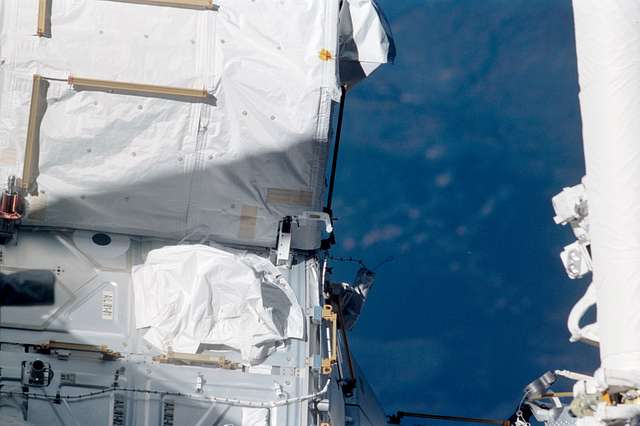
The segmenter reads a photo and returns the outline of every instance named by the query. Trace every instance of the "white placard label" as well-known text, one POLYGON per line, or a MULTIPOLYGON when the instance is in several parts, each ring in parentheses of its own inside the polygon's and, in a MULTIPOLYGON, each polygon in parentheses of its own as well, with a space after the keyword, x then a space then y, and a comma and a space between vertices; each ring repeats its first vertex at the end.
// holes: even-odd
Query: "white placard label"
POLYGON ((114 304, 114 292, 111 290, 103 290, 102 295, 102 320, 113 320, 114 304))

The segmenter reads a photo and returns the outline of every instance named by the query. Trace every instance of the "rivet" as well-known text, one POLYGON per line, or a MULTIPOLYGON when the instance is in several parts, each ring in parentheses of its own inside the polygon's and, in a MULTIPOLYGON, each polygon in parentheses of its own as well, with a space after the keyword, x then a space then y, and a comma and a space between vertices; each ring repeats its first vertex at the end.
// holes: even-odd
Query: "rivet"
POLYGON ((276 118, 273 114, 270 118, 272 121, 276 119, 276 118))
POLYGON ((86 151, 88 152, 86 153, 91 153, 92 151, 91 147, 90 149, 89 147, 86 151))
POLYGON ((133 158, 134 157, 137 155, 136 152, 132 152, 131 154, 133 158))
POLYGON ((137 109, 138 107, 138 110, 142 110, 143 108, 143 106, 142 105, 138 105, 137 109))
POLYGON ((149 35, 148 34, 144 34, 144 38, 147 39, 149 38, 149 35))
POLYGON ((242 111, 242 115, 245 116, 249 115, 247 114, 249 113, 245 110, 246 111, 242 111))

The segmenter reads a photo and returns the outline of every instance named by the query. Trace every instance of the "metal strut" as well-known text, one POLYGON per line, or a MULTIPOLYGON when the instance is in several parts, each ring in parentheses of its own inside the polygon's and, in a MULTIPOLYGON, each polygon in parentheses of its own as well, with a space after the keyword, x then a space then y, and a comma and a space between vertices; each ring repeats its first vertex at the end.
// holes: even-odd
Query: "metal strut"
MULTIPOLYGON (((327 204, 323 211, 328 214, 333 222, 332 204, 335 182, 341 137, 343 124, 344 112, 345 107, 347 90, 346 86, 341 86, 341 94, 338 119, 333 154, 331 170, 328 191, 327 204)), ((335 237, 334 232, 331 232, 328 238, 323 241, 323 249, 327 249, 335 244, 335 237)))
POLYGON ((339 297, 335 297, 335 301, 337 308, 338 325, 341 330, 341 334, 348 364, 350 377, 349 380, 344 381, 341 383, 343 392, 347 398, 353 396, 353 391, 357 383, 356 374, 354 366, 348 338, 347 331, 344 325, 342 305, 339 297))

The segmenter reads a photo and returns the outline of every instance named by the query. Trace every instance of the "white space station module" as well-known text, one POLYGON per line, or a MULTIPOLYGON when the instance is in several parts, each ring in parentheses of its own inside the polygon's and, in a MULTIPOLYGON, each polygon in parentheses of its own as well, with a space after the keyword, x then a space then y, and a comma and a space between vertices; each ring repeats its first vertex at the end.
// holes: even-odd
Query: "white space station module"
POLYGON ((333 232, 330 199, 325 205, 327 162, 346 90, 392 58, 395 52, 387 25, 374 0, 0 0, 0 180, 8 182, 0 207, 0 268, 2 275, 0 323, 0 425, 224 425, 228 426, 385 425, 384 413, 350 353, 347 332, 357 318, 375 274, 362 268, 352 285, 332 283, 327 263, 333 232))
POLYGON ((581 426, 637 424, 640 419, 640 223, 640 123, 637 116, 640 111, 640 2, 633 0, 573 0, 583 137, 586 165, 586 175, 581 184, 565 189, 553 199, 557 224, 570 224, 577 241, 565 247, 561 257, 570 278, 590 276, 591 282, 585 289, 585 294, 572 309, 568 319, 571 340, 595 346, 600 353, 601 367, 593 374, 585 374, 564 370, 549 372, 525 388, 524 402, 517 423, 526 424, 525 409, 531 411, 537 419, 551 425, 577 424, 581 426), (565 392, 554 392, 549 388, 559 376, 574 382, 572 389, 565 392), (591 307, 597 308, 597 321, 584 326, 582 319, 591 307))

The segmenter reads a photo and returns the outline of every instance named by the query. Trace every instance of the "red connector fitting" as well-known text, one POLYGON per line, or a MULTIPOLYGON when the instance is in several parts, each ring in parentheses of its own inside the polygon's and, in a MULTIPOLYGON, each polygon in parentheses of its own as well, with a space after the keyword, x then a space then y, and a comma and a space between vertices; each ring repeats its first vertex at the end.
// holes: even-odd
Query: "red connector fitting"
POLYGON ((22 219, 23 205, 23 201, 21 196, 17 193, 10 193, 5 191, 2 194, 0 201, 0 219, 5 220, 14 221, 18 221, 22 219))

